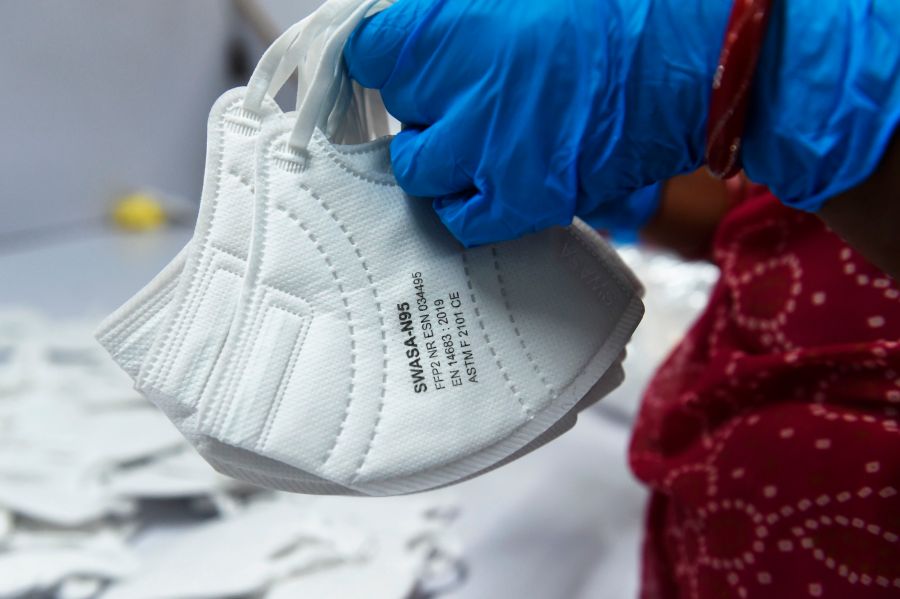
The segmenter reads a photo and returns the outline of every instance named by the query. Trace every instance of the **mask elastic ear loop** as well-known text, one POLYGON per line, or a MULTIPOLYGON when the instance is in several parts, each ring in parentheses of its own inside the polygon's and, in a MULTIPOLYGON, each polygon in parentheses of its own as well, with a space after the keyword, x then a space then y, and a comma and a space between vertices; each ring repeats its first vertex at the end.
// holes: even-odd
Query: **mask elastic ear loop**
MULTIPOLYGON (((306 89, 305 84, 315 73, 310 71, 309 61, 311 53, 327 45, 327 41, 342 24, 347 11, 359 6, 360 0, 330 0, 316 11, 284 32, 265 52, 249 81, 243 109, 258 113, 266 95, 274 96, 284 85, 296 70, 298 74, 298 86, 297 99, 298 109, 306 89)), ((314 55, 312 68, 318 67, 322 57, 314 55)))
POLYGON ((341 59, 344 45, 352 32, 358 24, 371 10, 377 4, 385 5, 382 0, 367 0, 359 4, 355 3, 356 7, 341 23, 327 41, 322 52, 322 56, 303 98, 299 104, 297 120, 291 135, 290 145, 296 150, 302 152, 306 150, 315 129, 327 126, 327 118, 334 107, 347 74, 344 71, 341 59))
POLYGON ((304 54, 308 48, 315 47, 316 31, 323 32, 326 39, 330 36, 330 31, 338 20, 345 4, 358 2, 360 0, 332 0, 322 6, 312 14, 287 29, 266 51, 260 60, 248 83, 244 106, 246 110, 258 112, 266 95, 274 96, 288 80, 293 72, 299 69, 301 84, 306 70, 303 64, 306 58, 304 54))
POLYGON ((255 113, 259 111, 266 96, 272 89, 277 78, 290 76, 290 71, 285 75, 282 67, 286 54, 306 30, 313 18, 309 17, 292 26, 276 39, 263 55, 253 73, 247 85, 247 91, 245 95, 244 109, 255 113))

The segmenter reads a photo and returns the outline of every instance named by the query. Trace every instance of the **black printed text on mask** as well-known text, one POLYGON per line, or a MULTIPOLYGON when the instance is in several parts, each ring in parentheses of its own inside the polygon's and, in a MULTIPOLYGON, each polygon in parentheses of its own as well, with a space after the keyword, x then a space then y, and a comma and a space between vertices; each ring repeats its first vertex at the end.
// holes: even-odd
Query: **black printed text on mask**
POLYGON ((459 291, 451 291, 429 301, 422 272, 414 272, 411 278, 416 301, 398 304, 401 323, 401 333, 406 336, 404 343, 415 393, 422 393, 432 389, 440 391, 465 385, 478 383, 478 373, 472 339, 470 335, 463 297, 459 291), (417 340, 420 335, 421 347, 417 340))

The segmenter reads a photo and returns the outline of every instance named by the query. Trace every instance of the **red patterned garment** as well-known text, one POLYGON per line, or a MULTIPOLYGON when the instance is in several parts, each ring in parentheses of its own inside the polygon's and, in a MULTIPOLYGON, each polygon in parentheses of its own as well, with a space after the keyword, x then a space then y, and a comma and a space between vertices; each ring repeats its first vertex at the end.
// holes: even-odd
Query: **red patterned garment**
POLYGON ((633 470, 653 491, 648 513, 642 589, 642 598, 898 598, 900 595, 900 287, 830 232, 815 216, 786 209, 765 190, 756 188, 725 217, 716 235, 713 257, 723 272, 705 312, 661 368, 645 395, 629 454, 633 470))

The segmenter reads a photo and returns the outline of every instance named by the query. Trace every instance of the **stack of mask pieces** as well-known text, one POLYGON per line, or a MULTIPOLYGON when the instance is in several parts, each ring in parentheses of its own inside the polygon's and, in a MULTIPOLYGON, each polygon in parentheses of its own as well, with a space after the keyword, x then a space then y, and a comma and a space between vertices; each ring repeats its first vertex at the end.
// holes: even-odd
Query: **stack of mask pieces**
POLYGON ((445 493, 371 501, 349 498, 321 498, 271 492, 221 476, 207 465, 159 411, 133 391, 131 382, 94 342, 91 333, 96 323, 50 321, 33 313, 0 309, 0 491, 0 598, 55 597, 61 599, 186 599, 320 597, 370 597, 374 599, 401 599, 460 583, 460 546, 451 527, 457 509, 445 493))
POLYGON ((427 201, 406 196, 391 175, 386 115, 376 96, 353 87, 344 72, 340 50, 358 21, 380 6, 371 0, 333 0, 285 33, 265 54, 247 87, 225 93, 210 114, 206 173, 198 223, 191 243, 154 281, 104 322, 97 338, 135 381, 137 389, 159 406, 209 463, 222 473, 263 486, 302 493, 393 495, 445 486, 493 469, 542 445, 572 426, 579 411, 621 383, 623 349, 642 316, 640 286, 628 269, 596 233, 580 222, 495 246, 463 249, 442 226, 427 201), (271 98, 294 70, 300 82, 297 111, 284 114, 271 98))

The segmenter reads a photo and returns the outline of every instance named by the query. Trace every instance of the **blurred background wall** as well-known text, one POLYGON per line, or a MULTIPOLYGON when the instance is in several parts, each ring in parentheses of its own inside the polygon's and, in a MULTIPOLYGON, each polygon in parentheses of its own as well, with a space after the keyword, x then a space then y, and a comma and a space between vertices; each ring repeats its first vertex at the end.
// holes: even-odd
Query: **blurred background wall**
POLYGON ((198 202, 202 177, 206 116, 217 95, 242 81, 266 45, 260 34, 271 34, 302 18, 320 3, 316 0, 270 0, 231 2, 224 0, 0 0, 0 77, 4 92, 0 98, 0 244, 29 244, 101 221, 115 197, 135 188, 150 188, 198 202))
POLYGON ((114 196, 136 186, 159 186, 174 194, 198 198, 205 142, 205 115, 214 99, 230 82, 227 60, 235 19, 229 3, 216 0, 156 0, 152 2, 109 0, 70 2, 63 0, 3 0, 0 22, 0 81, 4 82, 0 127, 3 135, 0 157, 0 233, 27 235, 100 218, 114 196))

